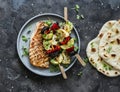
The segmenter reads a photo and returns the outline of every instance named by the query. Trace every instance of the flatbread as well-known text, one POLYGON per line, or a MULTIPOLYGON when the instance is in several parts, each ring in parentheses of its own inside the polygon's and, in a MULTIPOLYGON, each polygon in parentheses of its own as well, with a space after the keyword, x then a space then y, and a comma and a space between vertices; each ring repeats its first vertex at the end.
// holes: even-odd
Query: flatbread
POLYGON ((86 51, 87 55, 89 59, 89 62, 100 72, 105 75, 110 77, 114 77, 120 75, 120 71, 116 69, 115 69, 111 66, 106 63, 105 62, 99 55, 99 48, 98 50, 100 40, 103 36, 105 32, 106 33, 109 29, 111 29, 116 22, 115 20, 111 20, 113 21, 109 21, 104 24, 99 33, 97 37, 88 43, 88 45, 86 51))
POLYGON ((100 41, 99 48, 99 54, 103 59, 104 61, 115 68, 120 70, 120 20, 117 22, 116 22, 112 28, 104 34, 100 41))
POLYGON ((45 25, 44 22, 38 22, 36 25, 36 29, 33 33, 30 40, 29 56, 30 62, 33 66, 35 66, 43 68, 48 68, 49 66, 49 58, 47 54, 45 53, 44 48, 42 44, 42 39, 41 30, 44 26, 45 25))
POLYGON ((99 55, 98 52, 99 52, 98 49, 100 39, 98 37, 89 42, 88 47, 87 45, 87 49, 86 52, 87 50, 87 55, 89 59, 89 62, 100 72, 105 75, 110 77, 114 77, 120 75, 120 71, 116 69, 115 69, 111 66, 106 63, 105 62, 99 55))

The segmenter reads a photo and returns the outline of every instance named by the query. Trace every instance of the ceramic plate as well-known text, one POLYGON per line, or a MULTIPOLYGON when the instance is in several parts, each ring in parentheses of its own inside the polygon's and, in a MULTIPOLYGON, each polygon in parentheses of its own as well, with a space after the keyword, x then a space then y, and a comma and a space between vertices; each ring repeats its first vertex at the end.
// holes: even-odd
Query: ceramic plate
MULTIPOLYGON (((26 22, 22 27, 18 35, 17 42, 17 50, 19 57, 21 60, 21 61, 25 66, 27 68, 31 71, 35 73, 36 74, 43 76, 54 76, 59 75, 62 73, 60 72, 50 72, 50 69, 43 69, 32 66, 29 61, 29 57, 27 56, 22 56, 23 54, 22 46, 23 48, 23 46, 27 48, 28 50, 29 48, 29 46, 30 40, 27 41, 27 42, 22 41, 22 37, 23 35, 27 37, 28 39, 30 39, 32 32, 35 31, 36 25, 37 22, 46 20, 50 19, 54 21, 63 22, 65 22, 64 18, 62 16, 55 14, 50 13, 46 13, 44 14, 40 14, 33 17, 26 22)), ((74 44, 77 45, 80 49, 80 39, 77 31, 74 26, 74 29, 72 31, 71 36, 76 38, 77 40, 78 41, 74 44)), ((72 67, 76 60, 77 59, 73 56, 71 59, 71 63, 66 69, 65 67, 65 71, 66 71, 72 67)), ((78 52, 78 54, 80 50, 79 48, 78 52)))

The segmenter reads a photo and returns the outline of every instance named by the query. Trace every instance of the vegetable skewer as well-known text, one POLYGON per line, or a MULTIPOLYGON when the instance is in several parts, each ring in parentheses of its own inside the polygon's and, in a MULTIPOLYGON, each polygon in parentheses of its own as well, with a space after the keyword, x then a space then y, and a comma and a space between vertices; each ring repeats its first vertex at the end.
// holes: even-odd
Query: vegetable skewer
MULTIPOLYGON (((75 56, 83 67, 87 66, 86 65, 86 64, 82 59, 79 54, 76 53, 75 56)), ((68 19, 67 7, 64 7, 64 18, 66 21, 67 23, 68 19)))

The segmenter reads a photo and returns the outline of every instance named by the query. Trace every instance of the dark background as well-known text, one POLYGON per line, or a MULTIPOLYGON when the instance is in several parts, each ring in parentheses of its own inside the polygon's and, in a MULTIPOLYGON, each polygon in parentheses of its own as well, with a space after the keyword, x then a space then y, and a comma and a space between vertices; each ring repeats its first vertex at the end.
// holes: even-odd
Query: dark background
POLYGON ((86 58, 86 47, 89 41, 96 37, 100 29, 105 22, 109 20, 114 20, 114 19, 118 20, 120 17, 120 10, 119 6, 120 2, 119 0, 0 0, 0 92, 120 92, 120 77, 110 78, 109 78, 105 76, 100 73, 89 64, 91 63, 87 63, 87 65, 84 69, 77 61, 71 69, 66 72, 68 76, 68 80, 64 80, 60 74, 60 76, 52 77, 42 77, 35 74, 31 72, 27 69, 24 66, 21 62, 17 54, 16 45, 17 36, 22 25, 30 18, 38 14, 43 13, 55 13, 63 16, 63 10, 64 6, 67 6, 69 10, 68 9, 69 16, 69 20, 73 22, 79 33, 81 40, 81 49, 80 54, 82 58, 86 58), (77 20, 76 17, 76 12, 72 9, 77 3, 80 7, 79 12, 79 14, 83 14, 85 18, 82 20, 77 20), (82 70, 83 74, 84 75, 80 76, 77 75, 82 70))

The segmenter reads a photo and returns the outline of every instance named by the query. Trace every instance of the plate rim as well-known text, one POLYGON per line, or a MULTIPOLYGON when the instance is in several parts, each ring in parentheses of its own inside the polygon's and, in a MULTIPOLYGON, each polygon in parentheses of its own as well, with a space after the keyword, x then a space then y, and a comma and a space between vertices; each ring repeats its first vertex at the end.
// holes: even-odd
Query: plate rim
MULTIPOLYGON (((17 39, 17 53, 19 57, 19 58, 22 63, 27 69, 35 74, 36 74, 40 76, 49 77, 56 76, 61 74, 61 72, 57 72, 57 73, 52 75, 48 75, 40 74, 36 72, 33 72, 35 71, 23 63, 22 59, 19 54, 19 49, 18 51, 19 47, 18 44, 19 46, 19 42, 20 36, 23 30, 26 26, 28 23, 29 23, 33 20, 39 17, 44 16, 51 16, 58 17, 64 20, 64 16, 63 18, 61 15, 53 13, 42 13, 44 14, 39 14, 32 17, 25 22, 22 26, 18 34, 17 39)), ((80 47, 81 43, 80 38, 78 33, 77 30, 73 24, 73 27, 78 39, 79 48, 77 52, 78 53, 80 53, 80 51, 81 47, 80 49, 81 45, 80 47)), ((77 59, 76 58, 72 61, 75 61, 69 65, 69 67, 65 69, 65 72, 69 70, 75 63, 77 59)))

